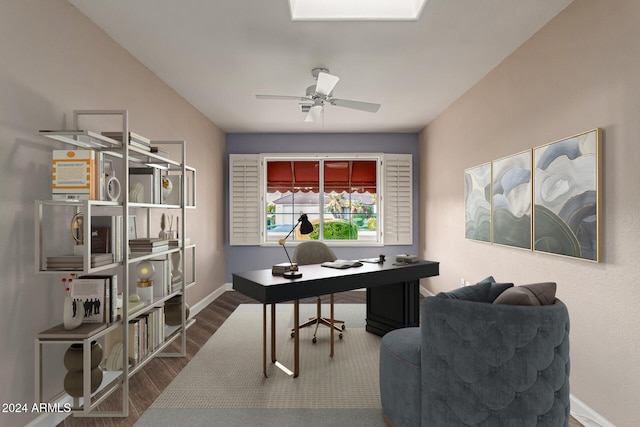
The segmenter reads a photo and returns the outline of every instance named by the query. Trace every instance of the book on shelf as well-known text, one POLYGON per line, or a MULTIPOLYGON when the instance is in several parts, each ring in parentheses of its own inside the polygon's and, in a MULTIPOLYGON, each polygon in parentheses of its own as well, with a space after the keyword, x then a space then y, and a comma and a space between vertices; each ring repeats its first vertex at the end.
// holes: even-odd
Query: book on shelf
MULTIPOLYGON (((60 256, 48 256, 46 259, 46 266, 47 270, 78 270, 84 268, 84 260, 82 255, 62 255, 60 256)), ((108 253, 104 254, 91 254, 90 259, 90 266, 93 268, 110 264, 114 262, 112 253, 108 253)))
MULTIPOLYGON (((133 146, 140 149, 147 151, 151 151, 151 143, 150 139, 138 134, 133 132, 129 132, 129 145, 133 146)), ((123 132, 114 131, 112 132, 102 132, 102 135, 117 141, 122 142, 123 136, 123 132)))
POLYGON ((130 239, 128 243, 132 246, 140 245, 138 246, 158 246, 169 245, 169 239, 153 238, 137 238, 135 239, 130 239))
POLYGON ((52 195, 54 200, 95 200, 99 198, 98 174, 96 167, 96 150, 53 150, 52 159, 52 195))
POLYGON ((70 285, 70 295, 73 299, 75 305, 74 308, 83 314, 83 323, 106 323, 107 316, 104 314, 108 309, 105 303, 105 295, 106 289, 110 288, 110 283, 107 285, 107 279, 100 277, 83 276, 72 281, 70 285))
POLYGON ((107 226, 96 226, 92 224, 91 231, 91 250, 92 254, 101 253, 105 254, 108 253, 112 253, 112 245, 111 240, 112 236, 111 231, 111 227, 107 226))
POLYGON ((153 297, 162 297, 168 295, 171 291, 171 261, 164 259, 162 260, 149 260, 154 265, 155 269, 155 273, 152 279, 153 281, 153 297))
MULTIPOLYGON (((109 229, 109 237, 107 237, 108 243, 108 252, 113 253, 113 262, 119 262, 123 260, 122 247, 122 234, 123 218, 121 214, 116 216, 92 216, 91 220, 92 222, 92 227, 109 229)), ((92 235, 92 249, 94 244, 92 235)), ((93 248, 91 252, 95 252, 93 248)), ((130 215, 130 221, 132 221, 131 217, 130 215)))
POLYGON ((104 280, 104 315, 106 324, 110 324, 118 320, 117 298, 118 290, 118 275, 106 275, 90 275, 80 276, 80 279, 91 279, 104 280))
MULTIPOLYGON (((170 239, 169 242, 169 247, 174 248, 181 247, 182 243, 182 239, 170 239)), ((185 239, 185 243, 187 246, 191 244, 191 241, 189 237, 188 237, 186 238, 185 239)))
POLYGON ((164 251, 169 248, 169 240, 165 239, 155 238, 145 238, 141 239, 133 239, 129 241, 129 247, 132 252, 151 252, 151 253, 164 251))

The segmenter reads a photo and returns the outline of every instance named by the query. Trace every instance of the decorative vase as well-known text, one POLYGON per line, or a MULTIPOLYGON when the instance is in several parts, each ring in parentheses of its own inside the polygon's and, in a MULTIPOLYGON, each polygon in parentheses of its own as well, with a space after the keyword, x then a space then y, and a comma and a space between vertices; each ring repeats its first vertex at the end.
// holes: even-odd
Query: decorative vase
MULTIPOLYGON (((78 343, 74 344, 71 344, 64 354, 63 358, 63 362, 66 369, 71 372, 82 372, 83 368, 83 345, 78 343)), ((103 347, 96 341, 92 341, 90 349, 91 359, 90 368, 93 369, 99 366, 103 356, 103 347)))
MULTIPOLYGON (((63 384, 65 392, 73 397, 83 397, 83 372, 68 372, 65 376, 63 384)), ((92 393, 96 391, 102 382, 103 378, 103 371, 99 366, 91 370, 91 385, 90 389, 92 393)))
MULTIPOLYGON (((83 344, 71 344, 71 345, 66 351, 63 357, 63 361, 65 368, 69 371, 65 376, 63 384, 65 391, 72 397, 83 397, 83 344)), ((103 355, 103 350, 101 345, 96 341, 92 341, 90 349, 91 358, 90 362, 91 392, 95 392, 101 384, 103 377, 103 372, 100 365, 103 355)))
MULTIPOLYGON (((164 310, 165 312, 165 324, 169 326, 176 326, 181 325, 182 320, 181 315, 182 295, 178 295, 173 297, 165 302, 164 310)), ((185 302, 186 319, 188 319, 190 312, 189 307, 185 302)))
POLYGON ((63 312, 63 323, 65 330, 72 330, 78 327, 82 324, 83 316, 83 309, 75 301, 74 303, 74 298, 70 296, 65 297, 63 312))

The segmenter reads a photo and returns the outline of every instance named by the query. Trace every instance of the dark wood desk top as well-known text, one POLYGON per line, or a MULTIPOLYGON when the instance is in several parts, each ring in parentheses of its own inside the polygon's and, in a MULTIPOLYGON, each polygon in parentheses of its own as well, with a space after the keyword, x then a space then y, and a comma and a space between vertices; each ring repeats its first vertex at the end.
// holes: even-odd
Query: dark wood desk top
POLYGON ((287 279, 281 276, 273 276, 270 269, 258 270, 239 273, 233 273, 233 289, 238 291, 264 304, 269 304, 347 291, 415 280, 426 277, 439 275, 439 263, 431 261, 419 261, 415 263, 403 265, 393 265, 394 261, 388 260, 384 264, 372 263, 364 263, 359 267, 353 267, 346 269, 336 269, 324 267, 318 264, 299 266, 299 271, 304 275, 297 279, 287 279))

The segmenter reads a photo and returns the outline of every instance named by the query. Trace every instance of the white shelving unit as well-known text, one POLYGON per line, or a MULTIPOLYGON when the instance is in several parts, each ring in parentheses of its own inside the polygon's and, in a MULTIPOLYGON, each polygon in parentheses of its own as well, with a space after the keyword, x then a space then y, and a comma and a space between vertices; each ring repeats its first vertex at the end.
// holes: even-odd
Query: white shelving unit
POLYGON ((186 353, 186 331, 196 320, 186 318, 186 292, 196 281, 196 246, 186 238, 187 211, 196 207, 196 170, 186 165, 186 141, 150 141, 153 146, 163 148, 167 155, 149 152, 129 144, 130 131, 127 110, 76 110, 73 114, 73 130, 40 131, 41 135, 65 144, 65 148, 94 150, 120 166, 120 175, 116 172, 122 191, 118 201, 95 200, 41 200, 35 202, 35 264, 37 273, 56 275, 74 273, 78 275, 107 274, 118 276, 118 292, 122 293, 122 306, 119 319, 109 324, 84 324, 76 330, 66 331, 58 326, 38 334, 35 340, 35 402, 54 402, 65 396, 64 390, 50 398, 43 396, 43 350, 46 345, 68 345, 78 342, 84 346, 83 396, 73 398, 72 411, 76 416, 128 416, 129 378, 155 357, 184 357, 186 353), (70 270, 48 269, 46 263, 47 256, 67 255, 69 244, 53 238, 50 223, 61 224, 60 215, 69 219, 76 213, 83 213, 83 236, 91 236, 93 217, 104 216, 115 218, 114 224, 120 225, 115 231, 116 242, 113 246, 114 261, 106 265, 91 267, 91 238, 85 238, 81 248, 83 264, 82 269, 70 270), (129 361, 129 321, 145 315, 176 295, 182 295, 182 320, 179 326, 165 326, 164 341, 134 364, 129 361), (172 283, 171 292, 153 299, 141 306, 130 309, 129 296, 135 265, 141 261, 153 259, 169 259, 179 253, 182 272, 180 284, 172 283), (145 216, 146 230, 137 230, 137 237, 157 237, 151 235, 151 213, 156 210, 174 212, 182 219, 177 230, 179 245, 160 252, 144 253, 129 251, 129 242, 135 216, 145 216), (172 192, 177 191, 179 196, 170 203, 142 203, 129 201, 129 171, 131 167, 156 169, 161 173, 176 178, 172 192), (120 334, 122 341, 122 371, 104 371, 103 381, 97 391, 90 393, 90 347, 92 341, 98 341, 113 333, 120 334), (80 121, 102 119, 112 124, 114 117, 121 122, 122 138, 113 139, 93 131, 81 130, 80 121), (122 406, 120 411, 97 411, 96 407, 118 388, 122 388, 122 406), (166 353, 168 346, 175 341, 180 341, 180 352, 166 353))

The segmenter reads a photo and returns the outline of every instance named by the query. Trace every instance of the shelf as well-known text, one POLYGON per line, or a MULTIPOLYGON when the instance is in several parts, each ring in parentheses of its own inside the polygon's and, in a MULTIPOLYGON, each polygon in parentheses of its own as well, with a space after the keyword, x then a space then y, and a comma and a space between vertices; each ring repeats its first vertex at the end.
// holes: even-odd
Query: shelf
POLYGON ((171 331, 165 337, 164 343, 157 347, 153 352, 148 355, 142 360, 133 365, 130 365, 129 371, 131 376, 141 369, 150 361, 155 357, 160 356, 163 350, 179 337, 181 333, 185 332, 196 322, 196 318, 191 318, 186 320, 185 326, 183 331, 181 326, 169 327, 168 325, 165 330, 171 331))
MULTIPOLYGON (((172 246, 157 252, 132 252, 128 244, 135 226, 132 217, 146 210, 146 232, 142 231, 143 237, 152 235, 151 224, 153 210, 179 210, 180 226, 176 231, 181 235, 186 235, 187 210, 195 209, 196 189, 196 169, 186 165, 186 141, 151 141, 150 145, 161 148, 155 152, 151 152, 129 140, 135 134, 129 130, 128 110, 74 110, 72 130, 39 130, 40 135, 67 145, 69 150, 77 148, 96 151, 96 173, 93 181, 104 186, 105 176, 114 176, 128 183, 131 169, 140 167, 153 168, 157 175, 170 176, 174 187, 171 198, 165 199, 172 204, 130 202, 130 188, 122 187, 119 201, 73 199, 69 200, 36 200, 35 224, 36 272, 46 274, 107 274, 118 278, 118 287, 128 311, 109 324, 84 324, 69 332, 60 324, 39 333, 36 338, 36 401, 42 401, 43 361, 42 352, 44 345, 82 343, 86 347, 91 341, 99 339, 110 340, 112 332, 123 344, 122 371, 104 371, 104 379, 96 393, 87 393, 80 398, 73 398, 73 414, 86 417, 103 416, 128 416, 130 377, 156 356, 185 357, 187 344, 186 330, 195 323, 195 319, 184 319, 179 326, 165 328, 165 339, 159 346, 134 365, 128 363, 128 351, 130 334, 128 325, 131 320, 147 314, 161 322, 152 310, 176 295, 186 296, 186 289, 195 285, 196 247, 187 239, 179 239, 180 246, 172 246), (129 302, 135 264, 145 260, 162 259, 174 261, 179 258, 182 272, 182 283, 166 296, 154 297, 149 303, 137 305, 129 302), (69 235, 69 220, 77 213, 84 214, 81 231, 84 237, 82 251, 82 269, 78 260, 61 258, 55 260, 50 257, 75 251, 74 242, 69 235), (100 133, 82 129, 90 125, 81 124, 81 117, 106 115, 121 118, 121 127, 114 132, 100 133), (115 255, 112 263, 110 258, 92 260, 98 267, 91 267, 91 251, 100 249, 91 241, 94 227, 110 227, 110 232, 101 236, 100 244, 115 255), (122 394, 122 409, 116 412, 97 411, 96 407, 120 387, 122 394), (169 345, 180 339, 180 352, 173 354, 162 353, 169 345), (70 269, 47 269, 47 260, 52 265, 70 266, 70 269), (110 262, 104 266, 99 262, 110 262)), ((89 117, 89 123, 104 123, 103 119, 93 120, 89 117)), ((168 269, 162 277, 171 277, 168 269)), ((88 375, 85 371, 85 383, 88 375)))
POLYGON ((120 142, 97 133, 86 130, 40 130, 39 134, 45 137, 73 145, 81 148, 94 149, 101 149, 123 147, 120 142))

